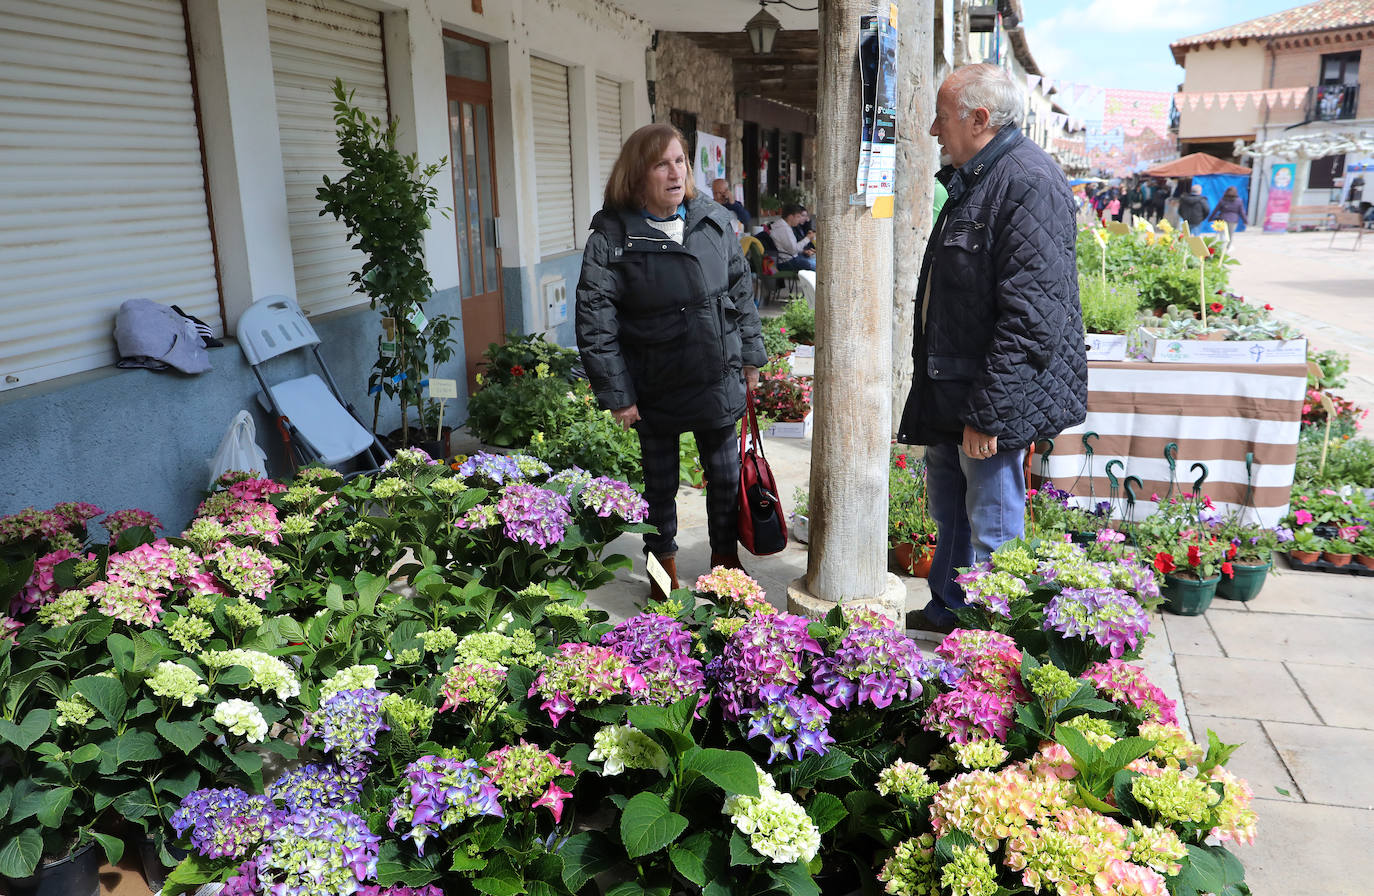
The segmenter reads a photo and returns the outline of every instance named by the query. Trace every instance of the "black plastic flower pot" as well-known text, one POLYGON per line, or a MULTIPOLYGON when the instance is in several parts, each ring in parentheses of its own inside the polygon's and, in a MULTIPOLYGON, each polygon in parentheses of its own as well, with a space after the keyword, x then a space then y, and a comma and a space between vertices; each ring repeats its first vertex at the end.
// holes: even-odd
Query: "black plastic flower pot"
POLYGON ((41 865, 34 875, 27 878, 9 880, 9 891, 12 896, 100 896, 100 881, 99 877, 100 857, 93 844, 87 844, 66 857, 54 862, 41 865))

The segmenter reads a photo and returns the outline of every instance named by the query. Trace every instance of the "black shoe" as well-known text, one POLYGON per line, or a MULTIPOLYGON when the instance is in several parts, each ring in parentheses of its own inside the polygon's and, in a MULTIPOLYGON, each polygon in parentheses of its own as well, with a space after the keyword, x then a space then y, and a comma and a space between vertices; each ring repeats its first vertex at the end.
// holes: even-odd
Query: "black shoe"
POLYGON ((928 618, 924 610, 914 610, 907 613, 906 620, 906 628, 916 630, 947 635, 954 631, 958 626, 957 622, 945 624, 936 623, 928 618))

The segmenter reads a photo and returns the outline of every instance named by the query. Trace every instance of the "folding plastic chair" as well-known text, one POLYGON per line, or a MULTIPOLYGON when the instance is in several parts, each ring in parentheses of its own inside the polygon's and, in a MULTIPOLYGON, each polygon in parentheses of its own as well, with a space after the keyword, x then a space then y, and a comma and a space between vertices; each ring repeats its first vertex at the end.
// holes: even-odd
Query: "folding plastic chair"
POLYGON ((261 386, 260 403, 274 416, 292 459, 302 464, 319 463, 333 468, 367 453, 368 469, 375 469, 391 457, 378 439, 362 424, 352 406, 342 396, 319 351, 320 339, 294 300, 276 294, 258 300, 243 313, 237 325, 237 340, 261 386), (273 358, 309 348, 320 371, 271 385, 263 375, 262 365, 273 358))

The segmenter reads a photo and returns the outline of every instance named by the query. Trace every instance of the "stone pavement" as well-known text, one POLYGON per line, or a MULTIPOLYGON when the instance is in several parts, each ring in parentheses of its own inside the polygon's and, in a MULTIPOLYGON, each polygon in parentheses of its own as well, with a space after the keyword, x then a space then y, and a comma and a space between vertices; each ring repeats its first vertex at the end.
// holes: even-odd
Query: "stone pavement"
MULTIPOLYGON (((1261 823, 1255 845, 1236 847, 1255 896, 1367 894, 1374 886, 1364 877, 1374 864, 1374 577, 1296 572, 1279 560, 1262 593, 1248 605, 1217 599, 1204 617, 1155 616, 1143 662, 1153 679, 1178 701, 1185 723, 1204 744, 1209 727, 1226 742, 1243 744, 1228 766, 1252 786, 1261 823)), ((1232 273, 1233 286, 1253 303, 1269 303, 1308 335, 1315 349, 1338 349, 1351 355, 1350 386, 1341 393, 1374 408, 1374 239, 1367 239, 1358 253, 1343 247, 1354 239, 1343 234, 1332 250, 1328 233, 1269 235, 1251 231, 1237 235, 1232 251, 1242 262, 1232 273)), ((685 487, 679 492, 679 573, 685 585, 706 570, 709 554, 705 533, 704 501, 699 491, 685 487)), ((592 601, 620 618, 638 611, 648 590, 638 540, 626 537, 612 548, 635 558, 635 568, 592 594, 592 601)), ((794 541, 779 556, 742 559, 776 606, 785 607, 788 583, 806 572, 807 547, 794 541)), ((770 439, 765 446, 788 507, 794 487, 809 483, 810 440, 770 439)), ((909 610, 921 607, 929 597, 924 580, 905 577, 909 610)), ((914 631, 925 651, 939 641, 914 631)), ((874 520, 875 537, 883 538, 884 520, 874 520)))

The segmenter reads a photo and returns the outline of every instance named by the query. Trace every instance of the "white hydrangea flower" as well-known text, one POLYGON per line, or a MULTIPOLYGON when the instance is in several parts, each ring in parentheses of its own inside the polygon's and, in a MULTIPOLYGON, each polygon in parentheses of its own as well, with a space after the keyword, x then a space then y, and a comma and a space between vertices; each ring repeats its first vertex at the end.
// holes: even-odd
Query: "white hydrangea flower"
POLYGON ((160 663, 157 669, 147 680, 147 684, 155 695, 180 701, 184 707, 190 707, 194 705, 198 697, 208 693, 208 686, 204 684, 194 670, 177 662, 164 661, 160 663))
POLYGON ((612 776, 622 773, 626 768, 637 769, 655 769, 662 775, 667 775, 669 768, 669 760, 665 751, 645 733, 627 725, 623 726, 609 725, 598 731, 594 738, 594 749, 588 756, 589 761, 603 761, 603 775, 612 776))
POLYGON ((240 735, 250 742, 255 743, 264 741, 268 731, 268 725, 258 708, 251 703, 241 699, 229 699, 215 707, 213 715, 214 720, 224 726, 229 732, 240 735))
POLYGON ((370 689, 375 688, 379 672, 377 666, 370 664, 351 666, 338 671, 321 685, 319 698, 321 703, 340 691, 359 689, 370 689))
POLYGON ((757 767, 760 795, 755 797, 732 794, 727 797, 723 810, 739 830, 750 838, 751 848, 778 864, 808 862, 816 856, 820 845, 820 832, 802 807, 791 794, 779 792, 770 775, 757 767))
POLYGON ((300 685, 292 669, 283 661, 260 651, 241 649, 225 651, 211 651, 201 654, 200 659, 207 667, 217 670, 236 665, 242 665, 250 670, 252 677, 251 684, 263 693, 274 692, 280 701, 300 695, 300 685))

